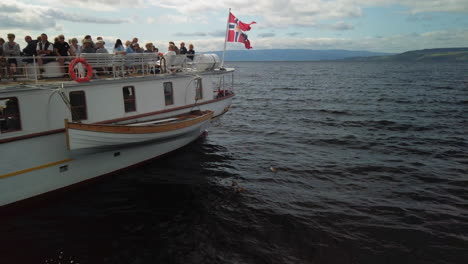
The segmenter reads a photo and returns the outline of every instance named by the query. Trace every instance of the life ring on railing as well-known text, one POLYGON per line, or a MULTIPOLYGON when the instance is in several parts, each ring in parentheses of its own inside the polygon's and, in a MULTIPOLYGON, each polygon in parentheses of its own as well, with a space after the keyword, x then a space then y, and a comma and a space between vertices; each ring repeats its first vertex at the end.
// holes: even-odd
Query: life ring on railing
POLYGON ((72 60, 70 64, 69 65, 69 74, 71 78, 77 82, 81 83, 84 82, 89 82, 93 75, 93 70, 91 65, 83 58, 77 58, 73 60, 72 60), (77 77, 75 71, 75 66, 79 63, 80 63, 85 67, 86 67, 87 74, 86 77, 77 77))

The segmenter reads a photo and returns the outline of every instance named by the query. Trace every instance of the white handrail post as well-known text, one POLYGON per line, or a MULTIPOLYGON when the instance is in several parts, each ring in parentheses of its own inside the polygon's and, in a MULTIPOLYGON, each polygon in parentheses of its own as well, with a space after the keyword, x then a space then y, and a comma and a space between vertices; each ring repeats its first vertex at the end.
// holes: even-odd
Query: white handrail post
POLYGON ((231 8, 229 8, 228 16, 227 21, 226 30, 224 46, 223 54, 222 58, 221 67, 219 68, 223 69, 224 67, 225 54, 226 50, 227 41, 229 30, 229 21, 231 12, 231 8))
POLYGON ((34 72, 35 82, 37 85, 38 81, 37 70, 36 57, 37 56, 33 55, 33 64, 34 72))

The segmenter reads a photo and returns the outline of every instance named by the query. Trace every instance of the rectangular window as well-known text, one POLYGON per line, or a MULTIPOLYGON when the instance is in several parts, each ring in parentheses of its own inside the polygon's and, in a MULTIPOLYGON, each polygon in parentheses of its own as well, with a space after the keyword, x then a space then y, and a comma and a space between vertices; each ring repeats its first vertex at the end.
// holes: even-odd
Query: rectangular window
POLYGON ((136 107, 135 88, 132 86, 126 86, 124 87, 123 88, 123 95, 125 112, 131 112, 136 111, 136 107))
POLYGON ((84 91, 75 91, 69 93, 71 108, 72 116, 72 120, 75 121, 86 120, 87 118, 87 113, 86 100, 84 91))
POLYGON ((0 98, 0 132, 2 133, 16 131, 21 130, 21 124, 18 99, 15 96, 10 98, 0 98))
POLYGON ((163 85, 164 85, 164 89, 165 103, 166 105, 170 105, 174 104, 173 91, 173 89, 172 82, 164 82, 163 85))
POLYGON ((195 79, 195 85, 196 93, 195 100, 199 100, 203 99, 203 93, 202 82, 201 78, 199 79, 195 79))

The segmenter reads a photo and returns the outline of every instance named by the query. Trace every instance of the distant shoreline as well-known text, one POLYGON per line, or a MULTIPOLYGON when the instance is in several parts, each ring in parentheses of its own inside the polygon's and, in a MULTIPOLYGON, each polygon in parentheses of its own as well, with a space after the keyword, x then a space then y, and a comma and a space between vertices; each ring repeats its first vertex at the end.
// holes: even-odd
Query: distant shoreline
POLYGON ((367 62, 376 63, 412 63, 410 64, 419 63, 426 63, 430 62, 435 63, 456 63, 465 64, 468 62, 466 61, 407 61, 375 60, 376 61, 370 60, 349 60, 344 59, 340 60, 311 60, 307 61, 303 60, 299 61, 288 60, 282 61, 244 61, 246 60, 238 61, 233 61, 235 60, 227 61, 226 59, 225 63, 235 63, 239 62, 246 63, 264 63, 262 62, 275 63, 289 62, 296 63, 308 63, 312 62, 317 63, 336 62, 345 63, 369 63, 367 62))
MULTIPOLYGON (((261 50, 230 50, 226 51, 225 58, 225 62, 241 62, 245 61, 252 62, 299 62, 303 61, 310 62, 339 61, 384 62, 394 61, 406 62, 468 62, 468 48, 439 48, 435 49, 429 49, 409 51, 397 54, 372 52, 366 51, 334 50, 315 50, 293 49, 287 50, 283 49, 261 50)), ((222 55, 222 51, 212 51, 207 53, 216 53, 221 59, 222 55)))

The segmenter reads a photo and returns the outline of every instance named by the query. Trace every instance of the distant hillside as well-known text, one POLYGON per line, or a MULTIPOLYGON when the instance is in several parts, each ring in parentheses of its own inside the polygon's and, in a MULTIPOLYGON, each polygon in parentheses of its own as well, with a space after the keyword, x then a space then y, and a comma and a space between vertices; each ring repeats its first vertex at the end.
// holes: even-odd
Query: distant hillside
MULTIPOLYGON (((365 57, 372 56, 391 55, 388 53, 383 53, 364 51, 336 50, 318 50, 296 49, 272 49, 268 50, 226 50, 225 61, 309 61, 332 60, 339 60, 352 57, 365 57)), ((222 55, 222 51, 215 51, 207 53, 216 53, 221 59, 222 55)))
POLYGON ((415 50, 393 55, 379 56, 370 57, 368 56, 362 56, 350 58, 346 58, 343 60, 350 61, 408 61, 412 62, 421 61, 427 61, 464 62, 468 62, 468 48, 436 48, 438 49, 433 49, 415 50))

